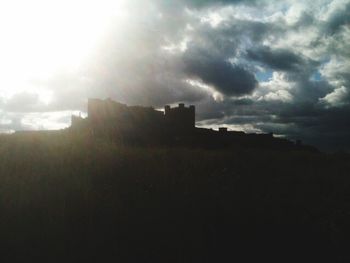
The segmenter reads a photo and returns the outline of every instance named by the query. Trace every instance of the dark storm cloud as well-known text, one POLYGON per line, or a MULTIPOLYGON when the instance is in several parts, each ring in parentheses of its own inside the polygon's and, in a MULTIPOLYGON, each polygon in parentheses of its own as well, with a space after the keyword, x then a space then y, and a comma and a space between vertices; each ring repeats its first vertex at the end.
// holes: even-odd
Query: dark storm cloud
POLYGON ((349 149, 350 120, 345 116, 348 116, 350 112, 350 107, 334 108, 325 109, 319 105, 312 103, 298 103, 290 106, 285 105, 281 110, 278 118, 274 122, 285 124, 287 128, 282 133, 291 138, 303 138, 306 142, 314 144, 319 146, 323 149, 328 150, 337 149, 335 148, 349 149), (293 129, 289 129, 287 125, 293 125, 293 129), (338 144, 343 140, 343 144, 338 144))
POLYGON ((331 16, 327 22, 325 27, 324 30, 326 33, 332 35, 340 31, 343 25, 344 26, 350 26, 350 3, 347 3, 337 12, 331 16))
POLYGON ((256 88, 258 83, 253 74, 242 67, 231 63, 222 59, 214 57, 204 50, 190 49, 183 54, 186 72, 190 78, 198 78, 207 84, 214 86, 216 90, 228 96, 234 96, 248 94, 252 92, 256 88))
POLYGON ((333 86, 326 81, 322 80, 317 81, 313 81, 309 79, 304 76, 293 75, 293 76, 296 81, 296 88, 291 92, 294 96, 294 102, 310 102, 317 103, 320 98, 322 98, 331 92, 334 88, 333 86))
POLYGON ((335 108, 327 109, 313 102, 305 102, 285 103, 276 101, 272 102, 259 101, 249 105, 240 105, 231 100, 228 100, 221 103, 215 103, 216 107, 209 107, 210 111, 206 114, 207 106, 203 109, 199 104, 201 115, 205 118, 200 118, 202 124, 213 125, 211 124, 225 125, 250 125, 263 132, 273 132, 274 134, 281 135, 293 140, 302 139, 304 143, 315 145, 322 150, 349 149, 350 141, 349 137, 350 131, 350 121, 348 117, 350 112, 350 107, 335 108), (208 114, 214 110, 219 113, 217 116, 208 114))
POLYGON ((200 40, 202 45, 207 45, 210 43, 215 47, 228 55, 235 54, 236 49, 239 47, 248 48, 252 46, 260 46, 262 41, 268 38, 272 38, 276 41, 283 36, 285 29, 285 25, 282 23, 275 23, 241 19, 237 18, 231 18, 223 22, 215 28, 210 27, 206 24, 199 25, 194 33, 198 42, 200 40), (205 44, 201 41, 205 40, 205 44))
POLYGON ((260 48, 252 49, 247 51, 247 57, 254 60, 262 63, 268 66, 273 69, 277 70, 292 71, 302 71, 307 63, 305 60, 293 52, 285 49, 277 49, 273 50, 268 47, 258 47, 260 48))

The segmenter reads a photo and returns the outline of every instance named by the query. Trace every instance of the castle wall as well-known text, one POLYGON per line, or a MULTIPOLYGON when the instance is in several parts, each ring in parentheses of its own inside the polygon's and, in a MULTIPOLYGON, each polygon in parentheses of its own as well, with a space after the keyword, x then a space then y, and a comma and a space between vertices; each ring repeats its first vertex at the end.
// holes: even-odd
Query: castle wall
POLYGON ((211 148, 220 147, 256 147, 285 150, 290 149, 306 149, 299 143, 295 144, 288 140, 274 137, 272 133, 266 134, 247 134, 243 132, 232 131, 228 131, 227 128, 222 127, 217 131, 195 127, 195 106, 185 107, 185 104, 180 104, 176 107, 165 106, 164 112, 158 111, 151 107, 129 106, 110 100, 88 99, 88 116, 86 119, 72 115, 72 130, 79 131, 85 128, 94 135, 101 136, 107 136, 115 140, 137 145, 156 145, 154 144, 169 145, 202 146, 211 148))
POLYGON ((183 130, 193 129, 195 126, 195 106, 185 107, 184 104, 179 104, 179 107, 171 108, 168 106, 165 107, 165 113, 155 110, 151 107, 147 107, 135 106, 129 107, 123 104, 111 100, 89 99, 88 104, 88 116, 89 120, 93 126, 109 125, 118 126, 122 129, 131 126, 144 129, 151 128, 156 128, 161 129, 162 127, 166 129, 183 130))
POLYGON ((188 107, 185 107, 184 104, 179 104, 179 106, 175 108, 170 108, 170 106, 165 106, 165 113, 164 117, 166 125, 170 128, 183 131, 190 130, 195 128, 195 107, 192 105, 188 107))
POLYGON ((113 101, 109 99, 105 100, 95 99, 89 99, 88 102, 88 116, 90 120, 91 121, 96 122, 104 120, 109 120, 117 117, 123 114, 123 112, 127 111, 127 106, 123 104, 113 101))
POLYGON ((88 118, 91 126, 95 134, 112 136, 116 134, 121 134, 125 137, 142 138, 140 137, 149 136, 153 133, 157 133, 164 125, 164 113, 160 111, 157 111, 150 107, 133 106, 129 107, 126 105, 110 100, 89 99, 88 104, 88 118))

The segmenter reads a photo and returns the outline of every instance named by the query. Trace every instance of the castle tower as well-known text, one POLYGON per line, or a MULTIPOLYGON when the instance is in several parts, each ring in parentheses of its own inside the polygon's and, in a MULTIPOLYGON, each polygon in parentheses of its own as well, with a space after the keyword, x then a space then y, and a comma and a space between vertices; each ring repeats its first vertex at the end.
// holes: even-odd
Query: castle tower
POLYGON ((178 107, 172 108, 169 105, 165 106, 165 122, 168 127, 168 128, 172 129, 176 131, 189 131, 195 128, 195 107, 192 105, 186 108, 184 103, 180 103, 179 102, 178 107))

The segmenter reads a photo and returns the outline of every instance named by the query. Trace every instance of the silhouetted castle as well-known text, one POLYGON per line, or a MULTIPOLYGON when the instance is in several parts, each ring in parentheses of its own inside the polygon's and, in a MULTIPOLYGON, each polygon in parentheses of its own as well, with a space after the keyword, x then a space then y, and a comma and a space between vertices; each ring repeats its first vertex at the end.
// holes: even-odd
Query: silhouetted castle
POLYGON ((173 133, 186 134, 195 128, 195 107, 192 105, 188 107, 181 103, 177 108, 172 108, 169 106, 165 106, 164 112, 156 110, 152 107, 130 106, 116 102, 110 99, 103 100, 97 99, 88 99, 88 118, 84 119, 76 116, 72 116, 72 128, 88 127, 94 135, 98 136, 105 135, 112 136, 116 135, 130 136, 133 134, 136 136, 141 137, 145 135, 157 135, 173 133))
POLYGON ((72 116, 71 123, 71 131, 79 131, 84 130, 88 131, 94 136, 107 138, 128 144, 141 145, 161 145, 180 146, 203 147, 213 148, 222 147, 255 147, 286 150, 297 149, 316 150, 315 148, 302 145, 300 141, 296 143, 282 138, 275 138, 272 133, 264 134, 248 134, 238 131, 229 131, 223 127, 216 131, 212 129, 199 128, 195 127, 195 106, 191 105, 187 108, 182 102, 176 107, 165 106, 163 111, 156 110, 152 107, 130 106, 108 99, 104 100, 96 99, 88 99, 88 117, 84 118, 76 116, 72 116))

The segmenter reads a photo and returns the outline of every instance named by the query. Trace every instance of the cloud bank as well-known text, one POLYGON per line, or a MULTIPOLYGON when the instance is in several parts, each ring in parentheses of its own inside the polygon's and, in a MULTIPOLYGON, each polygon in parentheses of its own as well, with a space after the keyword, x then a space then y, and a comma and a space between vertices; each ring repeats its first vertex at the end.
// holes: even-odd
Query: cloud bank
MULTIPOLYGON (((170 1, 164 0, 134 1, 117 1, 119 6, 112 6, 110 1, 99 1, 99 9, 93 8, 87 13, 95 24, 104 29, 97 37, 86 56, 73 66, 59 66, 47 73, 43 70, 24 79, 23 74, 31 71, 30 63, 15 62, 26 68, 19 70, 16 66, 0 64, 0 68, 7 77, 0 77, 0 131, 20 129, 56 128, 69 125, 69 112, 86 111, 87 97, 111 98, 130 104, 153 105, 157 107, 178 102, 197 104, 198 125, 212 127, 221 125, 250 132, 272 132, 291 139, 299 139, 329 150, 350 149, 350 47, 350 0, 280 1, 209 0, 197 1, 170 1), (96 12, 107 13, 109 18, 104 25, 99 24, 96 12), (13 66, 16 70, 11 72, 7 69, 13 66)), ((71 16, 79 17, 81 13, 61 8, 58 15, 62 20, 68 10, 71 16)), ((58 32, 62 21, 58 19, 51 32, 58 32)), ((90 31, 84 25, 80 25, 75 33, 90 31)), ((0 47, 4 55, 11 45, 0 47)), ((20 44, 13 52, 18 52, 23 48, 20 44)), ((60 33, 60 37, 70 37, 60 33)), ((31 48, 27 47, 26 52, 30 52, 31 48)))

